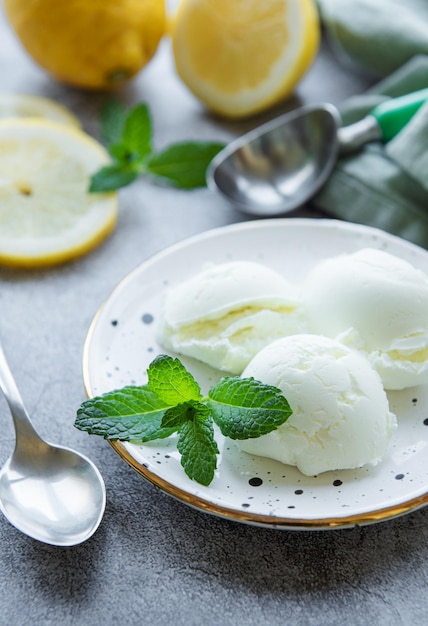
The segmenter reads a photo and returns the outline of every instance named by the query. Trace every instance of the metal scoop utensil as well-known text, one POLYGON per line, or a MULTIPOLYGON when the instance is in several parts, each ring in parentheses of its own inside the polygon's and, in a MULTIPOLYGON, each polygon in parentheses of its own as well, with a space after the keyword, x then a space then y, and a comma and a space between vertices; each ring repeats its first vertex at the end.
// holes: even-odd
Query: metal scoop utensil
POLYGON ((311 198, 327 180, 331 173, 339 155, 356 151, 368 142, 379 141, 386 143, 398 133, 428 99, 428 88, 381 103, 360 121, 345 127, 341 126, 341 117, 336 107, 331 104, 310 105, 281 116, 251 131, 232 142, 214 157, 207 171, 207 183, 209 188, 218 191, 244 213, 265 217, 283 214, 298 208, 311 198))

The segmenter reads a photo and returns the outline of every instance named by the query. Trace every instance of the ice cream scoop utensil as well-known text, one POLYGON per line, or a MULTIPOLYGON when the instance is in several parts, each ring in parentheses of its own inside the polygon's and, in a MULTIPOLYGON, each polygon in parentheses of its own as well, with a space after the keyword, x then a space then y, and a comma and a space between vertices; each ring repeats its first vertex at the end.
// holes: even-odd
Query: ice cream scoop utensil
POLYGON ((357 150, 368 142, 377 141, 388 142, 406 125, 417 111, 428 100, 428 88, 417 92, 383 102, 360 121, 345 127, 341 126, 341 119, 338 109, 331 104, 310 105, 291 112, 267 123, 238 138, 216 155, 207 170, 207 183, 209 188, 220 191, 223 196, 245 213, 267 217, 286 213, 299 207, 311 198, 327 180, 331 173, 339 155, 357 150))
POLYGON ((3 350, 0 344, 0 387, 6 399, 13 419, 16 436, 15 450, 0 471, 0 509, 8 520, 18 529, 33 538, 48 544, 60 546, 70 546, 81 543, 90 537, 98 527, 104 513, 106 496, 104 482, 97 468, 89 459, 68 448, 48 444, 35 431, 7 363, 3 350))

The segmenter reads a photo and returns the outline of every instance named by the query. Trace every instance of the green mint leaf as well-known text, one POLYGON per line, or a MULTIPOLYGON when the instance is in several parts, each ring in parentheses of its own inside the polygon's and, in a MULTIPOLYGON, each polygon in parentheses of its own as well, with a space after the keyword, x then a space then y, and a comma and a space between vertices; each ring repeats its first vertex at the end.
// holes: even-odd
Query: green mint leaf
POLYGON ((141 159, 138 154, 134 152, 130 152, 127 146, 123 143, 118 143, 110 146, 109 151, 118 164, 126 166, 134 164, 137 171, 141 162, 141 159))
POLYGON ((207 414, 205 405, 200 402, 190 401, 188 402, 184 402, 168 409, 165 413, 162 419, 162 426, 166 428, 175 428, 175 430, 179 430, 180 428, 186 421, 195 419, 196 412, 200 416, 208 416, 209 412, 207 414))
POLYGON ((75 425, 79 429, 90 434, 100 435, 107 439, 111 439, 148 441, 170 436, 176 429, 163 426, 162 421, 164 415, 169 406, 145 386, 138 387, 128 386, 120 390, 109 392, 101 396, 85 401, 78 410, 75 425))
POLYGON ((258 437, 274 430, 288 419, 292 411, 287 401, 280 390, 275 387, 264 384, 251 378, 225 377, 218 384, 209 391, 207 405, 210 409, 214 420, 221 430, 222 434, 233 439, 242 439, 258 437))
POLYGON ((101 168, 91 177, 89 191, 89 193, 114 191, 131 183, 140 175, 136 169, 129 166, 118 164, 112 164, 101 168))
POLYGON ((192 479, 205 486, 209 485, 213 479, 215 470, 217 466, 217 455, 219 451, 217 444, 214 438, 214 433, 213 424, 209 414, 209 410, 203 404, 199 408, 195 409, 193 418, 184 422, 180 428, 177 448, 181 455, 181 463, 186 474, 192 479))
POLYGON ((190 189, 198 187, 202 187, 206 185, 206 171, 209 164, 213 158, 225 145, 219 143, 199 142, 181 142, 183 143, 174 144, 160 152, 149 155, 144 162, 145 170, 150 174, 165 179, 179 187, 185 189, 190 189))
POLYGON ((101 133, 101 138, 108 148, 113 145, 121 142, 123 130, 125 125, 126 113, 123 107, 118 101, 110 100, 103 105, 100 115, 101 133))
POLYGON ((182 403, 178 405, 173 407, 172 407, 166 411, 162 419, 161 425, 166 428, 173 428, 178 431, 182 424, 189 419, 189 415, 192 411, 188 403, 182 403))
POLYGON ((125 121, 122 135, 120 143, 125 146, 129 153, 134 154, 140 162, 146 155, 151 154, 152 148, 152 127, 150 113, 147 104, 141 103, 132 108, 127 115, 125 121))
POLYGON ((170 405, 174 405, 192 400, 197 401, 201 399, 201 394, 200 387, 191 374, 188 372, 179 359, 171 357, 167 355, 160 355, 154 359, 147 370, 148 378, 148 388, 155 393, 166 403, 170 405))

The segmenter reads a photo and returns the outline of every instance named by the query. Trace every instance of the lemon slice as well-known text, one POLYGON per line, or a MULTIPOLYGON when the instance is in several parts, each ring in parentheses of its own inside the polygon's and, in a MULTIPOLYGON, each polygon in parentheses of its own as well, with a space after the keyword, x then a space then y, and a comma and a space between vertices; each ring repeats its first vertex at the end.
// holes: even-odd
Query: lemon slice
POLYGON ((319 20, 314 0, 182 0, 170 28, 176 69, 180 77, 193 93, 212 110, 227 117, 235 118, 247 116, 265 109, 291 94, 297 84, 309 67, 317 52, 320 38, 319 20))
POLYGON ((117 216, 117 193, 88 194, 90 175, 110 161, 108 154, 101 145, 81 130, 46 120, 24 119, 0 120, 0 263, 17 267, 40 267, 65 262, 88 252, 100 243, 114 228, 117 216))
POLYGON ((75 127, 80 127, 80 123, 76 116, 64 106, 59 104, 54 101, 44 97, 20 94, 0 94, 0 118, 23 117, 31 117, 47 119, 75 127))

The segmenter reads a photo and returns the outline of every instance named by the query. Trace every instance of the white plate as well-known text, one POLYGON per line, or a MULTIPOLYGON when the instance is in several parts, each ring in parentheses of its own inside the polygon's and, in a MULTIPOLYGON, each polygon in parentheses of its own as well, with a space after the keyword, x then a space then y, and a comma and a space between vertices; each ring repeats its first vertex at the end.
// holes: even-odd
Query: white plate
MULTIPOLYGON (((181 467, 173 439, 139 446, 120 442, 112 442, 113 449, 140 474, 169 494, 199 509, 238 521, 276 528, 295 529, 337 528, 371 523, 393 518, 428 504, 428 388, 420 387, 389 394, 391 408, 398 416, 399 426, 386 457, 377 467, 324 473, 314 478, 304 476, 295 468, 240 452, 233 442, 225 443, 220 434, 218 440, 221 452, 215 477, 210 486, 204 487, 188 478, 181 467)), ((156 342, 156 327, 165 289, 191 276, 207 261, 251 260, 268 265, 298 283, 315 263, 327 257, 368 247, 380 248, 407 260, 428 273, 428 252, 405 241, 372 228, 329 220, 292 219, 288 218, 247 222, 209 231, 168 248, 142 264, 122 280, 98 312, 90 328, 84 350, 84 378, 86 390, 90 397, 130 384, 145 384, 146 368, 156 355, 165 352, 156 342)), ((183 363, 194 375, 205 392, 219 379, 219 373, 191 359, 182 358, 183 363)))

